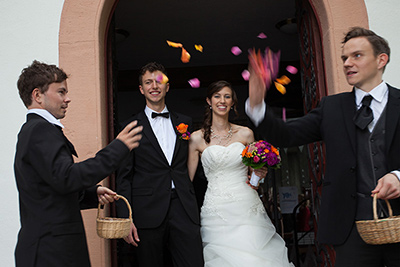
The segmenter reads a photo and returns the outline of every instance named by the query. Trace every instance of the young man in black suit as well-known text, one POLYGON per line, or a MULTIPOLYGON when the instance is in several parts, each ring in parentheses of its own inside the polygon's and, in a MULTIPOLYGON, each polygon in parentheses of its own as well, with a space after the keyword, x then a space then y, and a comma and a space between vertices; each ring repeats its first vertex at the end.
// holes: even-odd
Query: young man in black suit
MULTIPOLYGON (((400 243, 381 245, 368 245, 361 238, 356 228, 355 221, 372 219, 372 195, 376 194, 379 199, 388 199, 395 214, 400 214, 400 156, 400 91, 384 82, 382 76, 390 56, 390 49, 386 40, 369 30, 354 26, 344 37, 342 51, 343 70, 349 84, 354 86, 352 91, 322 98, 319 106, 304 116, 287 122, 276 119, 268 107, 266 109, 263 100, 266 94, 265 85, 259 75, 252 70, 247 113, 256 126, 256 130, 267 140, 280 147, 296 146, 319 141, 324 141, 326 149, 326 169, 323 184, 321 206, 318 227, 317 239, 321 243, 334 245, 336 253, 336 266, 391 267, 400 266, 400 243)), ((379 205, 379 215, 387 213, 384 202, 379 205)))
POLYGON ((19 194, 21 227, 15 252, 16 266, 52 266, 89 267, 90 263, 83 222, 81 216, 80 209, 97 207, 98 203, 105 204, 117 199, 116 193, 109 189, 96 184, 112 173, 130 152, 139 145, 141 127, 136 127, 136 121, 130 124, 106 147, 98 152, 95 157, 75 164, 72 155, 77 155, 73 146, 64 135, 62 131, 63 126, 59 120, 64 118, 70 101, 66 80, 67 76, 64 71, 55 66, 34 61, 31 65, 23 70, 18 81, 18 86, 20 97, 28 109, 26 122, 19 131, 14 166, 16 181, 19 194))
MULTIPOLYGON (((187 171, 188 141, 183 138, 176 127, 182 123, 188 126, 190 132, 192 122, 190 117, 166 109, 165 98, 169 88, 164 67, 160 64, 153 62, 142 67, 139 78, 139 88, 146 101, 145 109, 133 117, 143 128, 143 136, 139 148, 131 152, 131 157, 117 173, 117 192, 129 199, 132 206, 134 225, 132 225, 132 235, 125 238, 126 242, 135 246, 136 258, 140 267, 147 266, 155 267, 164 265, 166 248, 170 251, 174 267, 199 266, 204 266, 199 221, 199 215, 194 188, 187 171)), ((127 216, 127 208, 117 203, 118 216, 127 216)))

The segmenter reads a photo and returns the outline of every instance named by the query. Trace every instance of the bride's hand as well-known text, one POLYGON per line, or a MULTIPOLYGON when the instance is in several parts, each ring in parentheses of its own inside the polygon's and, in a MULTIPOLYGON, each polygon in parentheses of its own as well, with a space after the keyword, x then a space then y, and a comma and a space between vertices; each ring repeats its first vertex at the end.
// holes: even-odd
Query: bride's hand
POLYGON ((259 177, 261 178, 265 178, 268 172, 268 168, 267 167, 263 167, 259 169, 253 169, 254 173, 259 177))
POLYGON ((250 182, 250 176, 249 176, 247 181, 246 182, 248 185, 249 186, 253 189, 256 190, 258 190, 258 186, 253 186, 250 182))

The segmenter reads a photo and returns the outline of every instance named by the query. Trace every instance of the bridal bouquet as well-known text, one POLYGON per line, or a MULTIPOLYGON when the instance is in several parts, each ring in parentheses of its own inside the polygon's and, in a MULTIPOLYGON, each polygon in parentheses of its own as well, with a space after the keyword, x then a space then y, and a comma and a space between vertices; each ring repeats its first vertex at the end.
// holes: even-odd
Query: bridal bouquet
MULTIPOLYGON (((258 169, 265 166, 269 168, 279 169, 281 164, 281 159, 279 154, 279 150, 266 141, 261 140, 252 143, 245 147, 242 153, 242 161, 245 165, 253 168, 254 169, 258 169)), ((250 182, 252 186, 257 186, 260 179, 257 175, 255 175, 253 171, 250 182)))

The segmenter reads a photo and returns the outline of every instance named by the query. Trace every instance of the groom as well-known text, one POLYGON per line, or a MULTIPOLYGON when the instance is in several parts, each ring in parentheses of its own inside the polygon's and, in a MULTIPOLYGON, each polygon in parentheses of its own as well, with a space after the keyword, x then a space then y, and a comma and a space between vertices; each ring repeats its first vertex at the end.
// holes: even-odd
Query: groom
MULTIPOLYGON (((124 241, 135 246, 138 266, 164 266, 166 248, 170 251, 174 266, 203 266, 202 243, 200 233, 199 216, 194 189, 187 170, 188 140, 182 139, 176 127, 182 123, 188 125, 191 129, 191 119, 184 115, 172 112, 166 107, 165 98, 169 88, 165 69, 161 64, 153 62, 142 67, 139 77, 139 88, 146 101, 146 109, 133 117, 143 128, 143 137, 140 143, 140 147, 130 154, 130 158, 117 174, 117 192, 129 199, 134 214, 131 234, 124 241)), ((128 212, 125 206, 117 204, 118 217, 128 217, 128 212)))

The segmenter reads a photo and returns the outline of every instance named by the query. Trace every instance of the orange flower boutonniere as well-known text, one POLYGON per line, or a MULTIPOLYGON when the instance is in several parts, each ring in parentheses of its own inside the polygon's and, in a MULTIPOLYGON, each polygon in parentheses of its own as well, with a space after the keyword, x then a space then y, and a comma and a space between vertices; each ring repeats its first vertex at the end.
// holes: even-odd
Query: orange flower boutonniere
POLYGON ((181 123, 177 126, 176 127, 177 129, 180 134, 179 138, 185 140, 189 140, 190 138, 190 132, 187 131, 188 125, 184 124, 185 123, 181 123))

